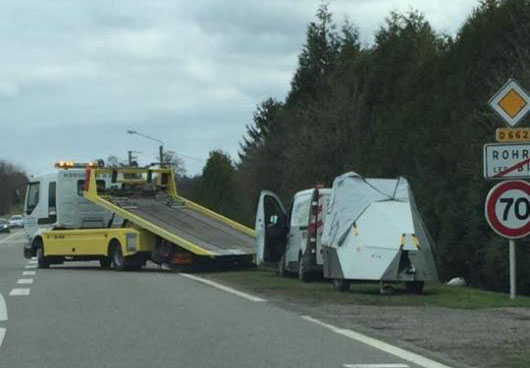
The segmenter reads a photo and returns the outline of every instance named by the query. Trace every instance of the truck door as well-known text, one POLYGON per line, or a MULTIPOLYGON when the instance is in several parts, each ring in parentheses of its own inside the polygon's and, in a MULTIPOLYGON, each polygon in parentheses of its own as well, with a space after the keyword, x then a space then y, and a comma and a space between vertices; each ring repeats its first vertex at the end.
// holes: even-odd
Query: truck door
POLYGON ((288 230, 286 213, 285 208, 279 198, 273 193, 269 191, 262 191, 260 194, 256 216, 255 230, 256 232, 256 262, 258 265, 264 262, 279 262, 285 248, 286 236, 288 230))
POLYGON ((34 181, 28 183, 26 194, 25 208, 24 225, 24 230, 28 238, 32 238, 34 234, 37 230, 38 207, 41 194, 40 193, 40 181, 34 181))

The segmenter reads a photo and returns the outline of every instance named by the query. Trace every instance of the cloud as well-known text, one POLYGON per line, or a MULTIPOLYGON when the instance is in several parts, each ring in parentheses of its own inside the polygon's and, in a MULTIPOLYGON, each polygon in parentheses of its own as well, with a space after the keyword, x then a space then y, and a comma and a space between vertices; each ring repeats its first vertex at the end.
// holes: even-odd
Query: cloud
POLYGON ((19 93, 19 87, 15 84, 10 82, 6 82, 0 81, 0 98, 5 97, 12 97, 19 93))
MULTIPOLYGON (((3 52, 0 64, 0 105, 3 139, 0 148, 0 158, 12 158, 33 173, 49 170, 55 159, 90 159, 114 154, 123 158, 130 149, 142 151, 141 159, 152 160, 156 157, 157 144, 129 136, 124 132, 130 127, 163 139, 167 148, 183 153, 190 174, 199 173, 210 149, 223 149, 236 157, 239 142, 257 104, 269 97, 284 99, 297 64, 297 58, 305 39, 306 25, 312 21, 320 0, 216 1, 131 0, 69 0, 46 2, 0 0, 3 20, 0 24, 0 46, 3 52)), ((423 12, 435 28, 454 33, 478 1, 466 0, 425 1, 421 0, 331 0, 330 8, 339 23, 346 15, 360 30, 362 40, 368 44, 391 10, 406 11, 413 7, 423 12)))

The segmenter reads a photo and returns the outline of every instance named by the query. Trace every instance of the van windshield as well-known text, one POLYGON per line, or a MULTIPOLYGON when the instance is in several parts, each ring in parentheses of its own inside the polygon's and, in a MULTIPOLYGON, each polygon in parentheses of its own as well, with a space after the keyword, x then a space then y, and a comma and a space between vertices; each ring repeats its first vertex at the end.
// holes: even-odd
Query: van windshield
POLYGON ((291 221, 291 227, 303 227, 308 225, 309 217, 309 213, 310 201, 311 193, 296 197, 293 206, 291 221))

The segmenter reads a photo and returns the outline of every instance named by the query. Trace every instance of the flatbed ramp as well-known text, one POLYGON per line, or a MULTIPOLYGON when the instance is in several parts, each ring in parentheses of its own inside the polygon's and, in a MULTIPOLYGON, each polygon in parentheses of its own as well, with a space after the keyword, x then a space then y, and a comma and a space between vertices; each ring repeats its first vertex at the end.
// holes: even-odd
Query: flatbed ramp
MULTIPOLYGON (((213 218, 187 205, 182 201, 176 200, 164 195, 151 197, 137 198, 109 197, 109 201, 124 210, 164 230, 217 255, 246 255, 255 253, 255 239, 251 236, 244 233, 219 220, 213 218)), ((133 216, 120 215, 134 223, 133 216)))
POLYGON ((195 203, 177 194, 175 178, 173 170, 165 168, 158 169, 140 168, 87 168, 85 176, 85 185, 83 192, 85 198, 105 208, 118 216, 140 228, 144 229, 196 255, 213 257, 220 256, 255 256, 255 231, 239 223, 195 203), (112 182, 116 184, 106 189, 99 179, 104 175, 111 176, 112 182))

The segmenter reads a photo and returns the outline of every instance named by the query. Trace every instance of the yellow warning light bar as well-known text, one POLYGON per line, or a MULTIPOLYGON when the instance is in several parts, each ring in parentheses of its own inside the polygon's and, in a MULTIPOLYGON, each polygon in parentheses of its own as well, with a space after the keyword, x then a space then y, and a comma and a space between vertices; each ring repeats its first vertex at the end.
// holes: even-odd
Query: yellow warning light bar
POLYGON ((55 163, 55 168, 62 169, 83 168, 96 168, 104 166, 101 163, 97 162, 79 163, 71 161, 60 161, 55 163))

